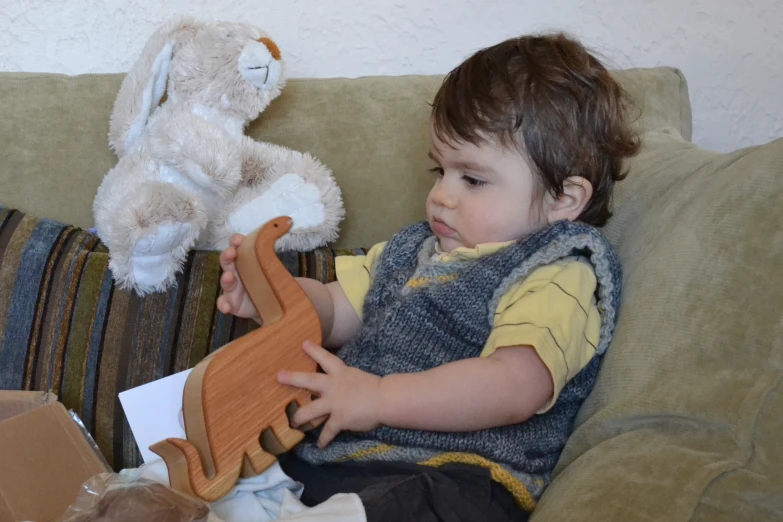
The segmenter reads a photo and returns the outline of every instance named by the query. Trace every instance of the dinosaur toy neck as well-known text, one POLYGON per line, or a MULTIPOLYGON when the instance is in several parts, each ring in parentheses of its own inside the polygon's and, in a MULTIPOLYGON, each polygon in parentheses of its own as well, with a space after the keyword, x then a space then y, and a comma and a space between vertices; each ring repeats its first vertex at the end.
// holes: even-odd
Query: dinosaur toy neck
POLYGON ((251 301, 266 325, 282 319, 292 309, 306 303, 312 308, 309 299, 277 255, 274 243, 289 230, 291 225, 290 218, 276 218, 247 236, 238 250, 236 264, 239 275, 251 301))
POLYGON ((272 322, 266 317, 276 317, 276 320, 286 315, 296 304, 304 302, 310 303, 307 296, 282 262, 275 251, 275 241, 289 230, 290 225, 278 229, 276 224, 274 227, 263 227, 255 242, 255 257, 259 262, 260 270, 275 299, 267 298, 253 301, 255 304, 260 301, 259 305, 269 308, 266 316, 264 311, 259 309, 266 324, 272 322))

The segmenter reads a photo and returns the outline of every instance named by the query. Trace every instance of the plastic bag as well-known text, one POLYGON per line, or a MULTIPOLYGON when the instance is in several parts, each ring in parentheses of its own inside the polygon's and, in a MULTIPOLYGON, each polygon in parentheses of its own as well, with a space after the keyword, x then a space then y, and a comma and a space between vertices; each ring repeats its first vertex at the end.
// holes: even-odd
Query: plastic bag
POLYGON ((105 473, 94 476, 83 484, 77 498, 56 522, 129 522, 144 521, 167 522, 206 522, 211 519, 209 506, 203 501, 182 494, 156 482, 144 479, 132 479, 113 473, 105 473))
POLYGON ((78 414, 73 410, 69 408, 68 414, 77 425, 85 438, 92 448, 95 453, 104 465, 107 470, 111 470, 111 466, 109 465, 94 439, 85 426, 78 414))

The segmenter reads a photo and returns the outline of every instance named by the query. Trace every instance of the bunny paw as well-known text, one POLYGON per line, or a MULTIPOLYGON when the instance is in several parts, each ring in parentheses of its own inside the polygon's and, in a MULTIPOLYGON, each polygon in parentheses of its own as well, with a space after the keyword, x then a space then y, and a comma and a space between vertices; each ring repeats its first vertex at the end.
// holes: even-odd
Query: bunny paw
POLYGON ((192 223, 167 221, 159 224, 139 238, 133 246, 131 261, 131 270, 136 284, 141 288, 153 288, 158 287, 173 275, 175 271, 194 241, 198 233, 197 227, 192 223))
POLYGON ((300 176, 296 174, 286 174, 280 178, 264 193, 241 206, 232 214, 229 220, 229 225, 232 231, 244 234, 248 234, 273 218, 281 216, 290 216, 293 220, 292 231, 299 229, 315 227, 323 223, 325 219, 325 213, 320 191, 316 185, 307 182, 300 176))

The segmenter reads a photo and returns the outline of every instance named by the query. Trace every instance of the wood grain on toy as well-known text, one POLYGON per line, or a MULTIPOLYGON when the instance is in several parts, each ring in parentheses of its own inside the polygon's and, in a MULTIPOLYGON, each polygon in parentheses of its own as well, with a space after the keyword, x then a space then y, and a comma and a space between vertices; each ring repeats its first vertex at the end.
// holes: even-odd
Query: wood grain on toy
POLYGON ((290 230, 293 221, 287 217, 275 218, 247 236, 238 250, 237 271, 252 302, 264 322, 263 326, 227 344, 200 362, 188 376, 183 394, 183 411, 187 440, 168 438, 149 447, 167 463, 171 487, 209 501, 220 499, 233 487, 239 477, 260 474, 276 461, 276 456, 292 448, 303 438, 303 433, 290 427, 288 415, 311 400, 311 392, 278 384, 276 377, 279 370, 315 372, 318 366, 301 348, 306 339, 321 345, 321 328, 316 310, 299 285, 278 258, 274 249, 275 241, 290 230))

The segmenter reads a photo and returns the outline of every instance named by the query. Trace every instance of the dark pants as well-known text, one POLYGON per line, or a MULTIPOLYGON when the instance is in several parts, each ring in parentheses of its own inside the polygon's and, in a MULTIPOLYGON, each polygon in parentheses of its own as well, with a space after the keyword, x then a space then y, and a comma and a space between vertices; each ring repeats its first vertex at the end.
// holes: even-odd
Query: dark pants
POLYGON ((517 505, 512 495, 501 485, 491 480, 490 473, 486 468, 458 463, 432 467, 409 463, 389 462, 351 462, 335 464, 314 465, 289 454, 280 457, 281 467, 291 478, 304 484, 304 491, 301 500, 306 506, 314 506, 339 493, 357 493, 363 503, 368 522, 453 522, 485 522, 527 521, 529 514, 517 505))

